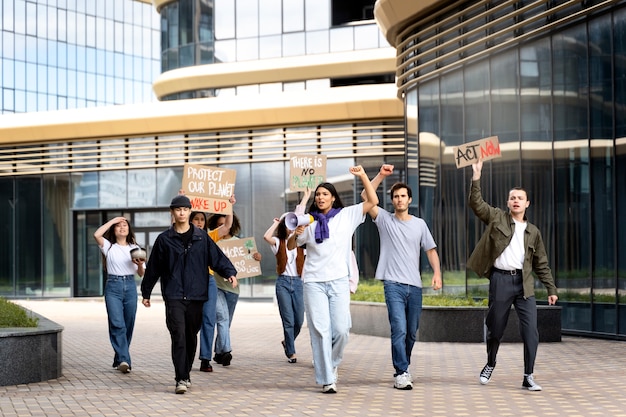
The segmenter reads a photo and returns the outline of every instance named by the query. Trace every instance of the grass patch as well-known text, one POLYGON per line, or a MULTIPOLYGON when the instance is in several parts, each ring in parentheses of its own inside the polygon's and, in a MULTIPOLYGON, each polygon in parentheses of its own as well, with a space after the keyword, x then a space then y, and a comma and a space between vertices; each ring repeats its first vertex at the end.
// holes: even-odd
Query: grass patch
POLYGON ((38 318, 29 316, 24 309, 20 306, 7 300, 4 298, 0 297, 0 328, 19 327, 38 327, 38 318))
MULTIPOLYGON (((476 300, 472 297, 452 295, 425 295, 423 298, 423 306, 487 306, 489 300, 485 299, 476 300)), ((378 302, 385 303, 383 282, 379 280, 368 280, 360 281, 356 294, 351 294, 351 301, 378 302)))

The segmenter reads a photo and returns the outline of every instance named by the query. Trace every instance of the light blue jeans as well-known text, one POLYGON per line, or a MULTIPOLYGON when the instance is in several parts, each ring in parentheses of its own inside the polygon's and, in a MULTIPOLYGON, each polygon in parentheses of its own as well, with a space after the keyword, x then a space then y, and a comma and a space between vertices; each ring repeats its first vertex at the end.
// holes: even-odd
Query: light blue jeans
POLYGON ((385 280, 384 285, 385 300, 387 307, 391 333, 392 360, 395 371, 395 376, 409 371, 412 350, 416 341, 416 337, 422 308, 422 288, 406 284, 385 280))
POLYGON ((108 319, 109 335, 111 344, 115 353, 113 363, 113 367, 117 367, 121 362, 125 362, 132 366, 129 350, 134 328, 137 306, 138 295, 134 275, 120 276, 108 274, 105 286, 104 295, 108 319))
POLYGON ((348 342, 351 325, 349 281, 349 276, 326 282, 308 282, 304 284, 304 301, 310 335, 314 364, 316 383, 323 385, 336 383, 334 369, 339 366, 342 360, 344 350, 348 342))
POLYGON ((295 346, 295 340, 299 334, 304 320, 304 313, 303 290, 302 279, 297 276, 280 275, 277 279, 275 289, 279 311, 282 322, 284 337, 285 349, 285 354, 289 357, 296 353, 295 346))
POLYGON ((209 275, 208 295, 208 299, 203 306, 203 312, 202 325, 200 333, 200 350, 199 357, 200 359, 211 360, 212 354, 213 341, 215 333, 216 317, 217 291, 217 286, 213 276, 209 275))
POLYGON ((235 309, 240 294, 225 291, 219 288, 217 290, 216 316, 217 334, 215 342, 215 353, 220 354, 230 352, 232 351, 229 331, 235 309))

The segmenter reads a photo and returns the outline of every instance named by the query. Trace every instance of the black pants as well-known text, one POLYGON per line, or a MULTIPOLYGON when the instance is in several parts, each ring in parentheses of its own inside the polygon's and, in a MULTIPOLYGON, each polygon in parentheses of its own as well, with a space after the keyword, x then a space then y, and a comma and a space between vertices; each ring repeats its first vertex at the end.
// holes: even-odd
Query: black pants
POLYGON ((495 366, 497 352, 507 324, 512 304, 518 316, 520 333, 524 346, 524 374, 533 374, 539 339, 537 324, 537 310, 535 297, 524 298, 523 293, 522 277, 521 273, 514 275, 493 271, 491 277, 489 287, 489 308, 486 319, 487 333, 486 337, 488 360, 489 366, 495 366))
POLYGON ((195 356, 197 345, 197 335, 200 330, 202 321, 202 310, 204 301, 177 300, 166 300, 166 324, 171 336, 171 351, 172 359, 175 370, 175 377, 176 381, 185 380, 190 379, 190 373, 195 356))

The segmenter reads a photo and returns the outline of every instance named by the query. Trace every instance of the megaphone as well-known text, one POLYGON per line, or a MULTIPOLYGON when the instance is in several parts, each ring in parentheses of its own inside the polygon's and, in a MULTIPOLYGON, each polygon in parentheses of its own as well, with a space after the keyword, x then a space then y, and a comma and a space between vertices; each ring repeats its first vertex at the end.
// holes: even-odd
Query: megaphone
POLYGON ((295 230, 298 226, 307 225, 313 222, 314 218, 309 214, 297 215, 293 212, 289 212, 285 217, 285 225, 291 230, 295 230))

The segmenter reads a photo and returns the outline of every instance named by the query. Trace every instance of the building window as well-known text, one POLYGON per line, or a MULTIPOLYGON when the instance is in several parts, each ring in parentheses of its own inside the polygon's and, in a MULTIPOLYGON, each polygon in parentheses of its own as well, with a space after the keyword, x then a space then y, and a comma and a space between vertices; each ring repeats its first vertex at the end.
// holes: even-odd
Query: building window
POLYGON ((331 5, 332 15, 332 25, 335 26, 367 20, 373 20, 374 18, 373 12, 375 0, 334 0, 331 5))

